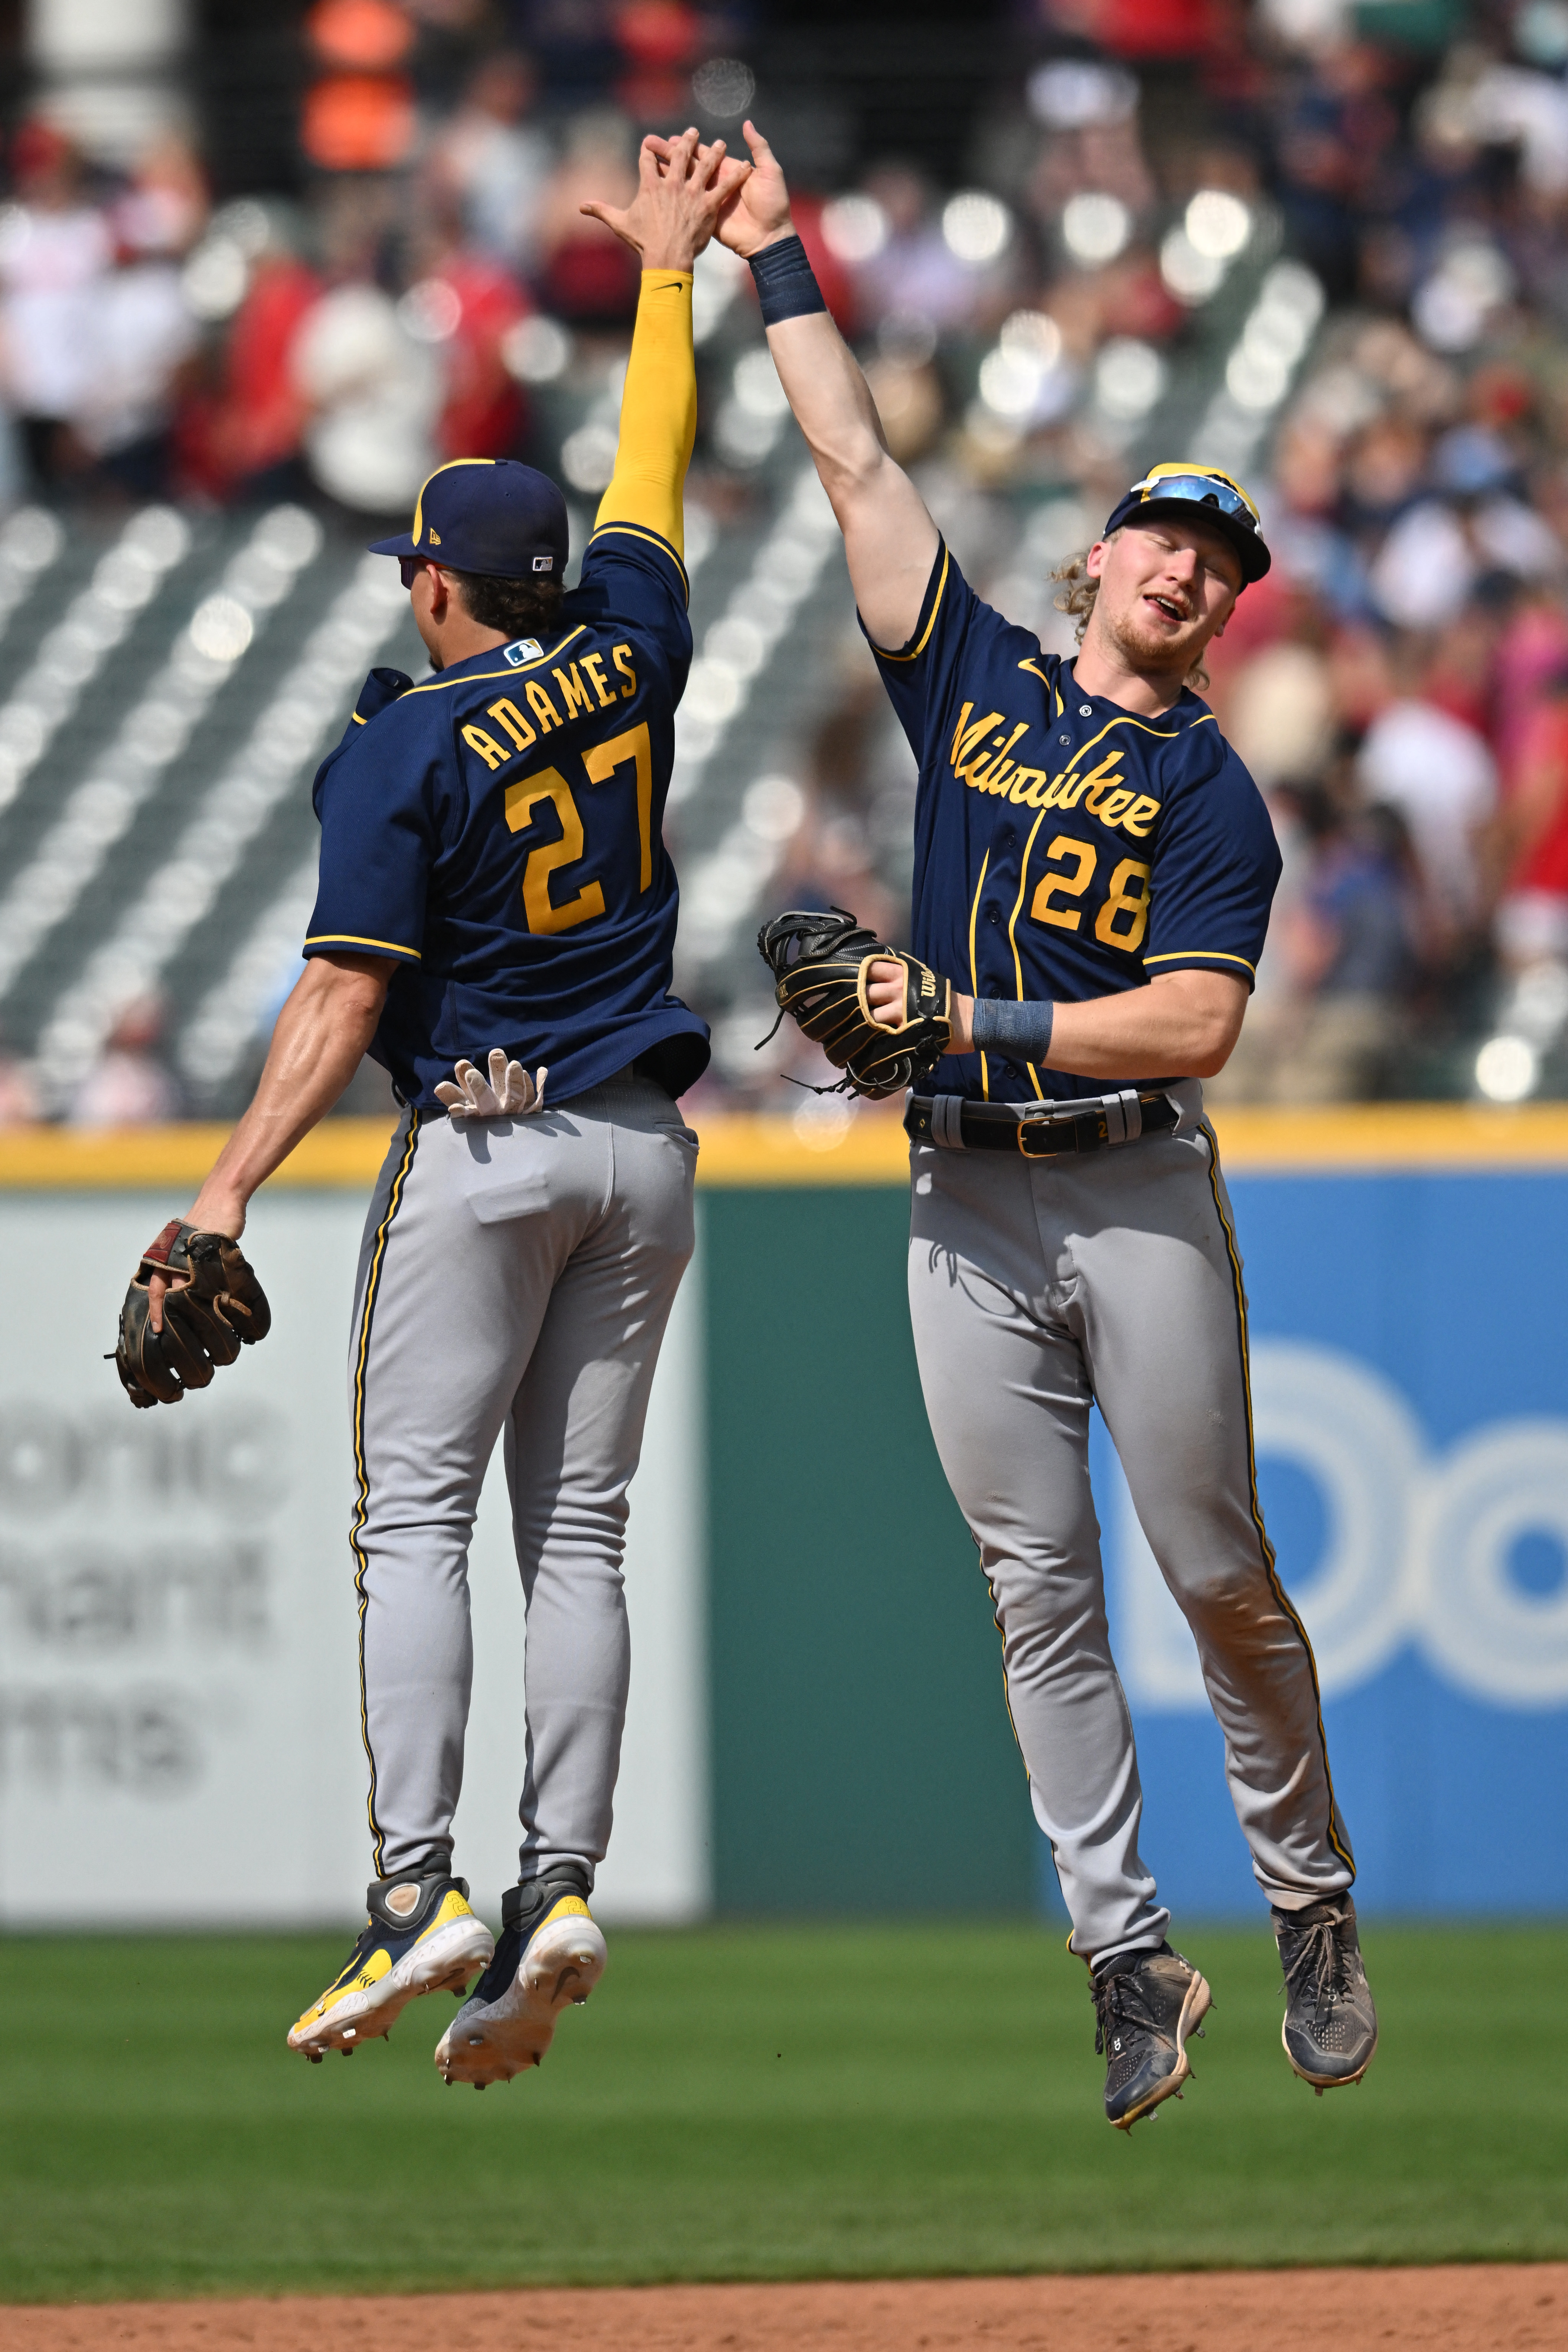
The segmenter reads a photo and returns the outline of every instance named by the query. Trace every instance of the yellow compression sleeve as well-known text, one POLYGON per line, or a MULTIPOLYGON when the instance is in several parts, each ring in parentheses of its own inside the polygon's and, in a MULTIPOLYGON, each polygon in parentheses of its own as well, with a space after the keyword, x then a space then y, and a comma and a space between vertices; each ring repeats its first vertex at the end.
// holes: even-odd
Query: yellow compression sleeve
POLYGON ((692 336, 692 274, 671 269, 644 270, 633 341, 624 390, 616 468, 597 512, 595 529, 611 522, 637 523, 659 534, 684 556, 683 484, 695 441, 696 394, 692 336))

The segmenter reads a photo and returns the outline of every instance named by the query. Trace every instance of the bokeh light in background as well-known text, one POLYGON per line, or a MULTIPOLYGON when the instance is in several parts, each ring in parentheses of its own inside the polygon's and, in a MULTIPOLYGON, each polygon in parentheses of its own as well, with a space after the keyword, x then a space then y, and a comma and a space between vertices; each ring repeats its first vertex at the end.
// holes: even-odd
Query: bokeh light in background
MULTIPOLYGON (((888 436, 975 581, 1057 651, 1072 646, 1051 582, 1137 470, 1170 455, 1226 465, 1259 494, 1277 564, 1213 653, 1213 702, 1270 801, 1287 870, 1243 1045, 1215 1095, 1297 1100, 1412 1094, 1510 1101, 1568 1092, 1568 419, 1561 247, 1568 215, 1568 11, 1550 0, 1388 13, 1319 0, 1164 7, 1083 0, 909 14, 892 50, 878 9, 695 7, 647 0, 604 11, 449 0, 317 0, 313 6, 105 5, 96 63, 89 18, 41 2, 11 78, 0 271, 7 356, 0 442, 0 1118, 86 1117, 123 1015, 158 1103, 226 1114, 244 1097, 290 971, 314 842, 306 786, 365 657, 420 663, 406 625, 360 569, 362 545, 446 456, 518 453, 563 479, 579 547, 613 463, 637 269, 577 205, 628 190, 638 134, 691 121, 733 145, 750 111, 778 146, 826 296, 864 359, 888 436), (146 953, 168 839, 225 839, 238 774, 264 814, 193 891, 156 972, 146 953), (245 745, 329 625, 342 640, 263 784, 245 745), (304 514, 321 536, 275 605, 258 591, 258 534, 304 514), (128 719, 166 676, 175 713, 128 719), (91 872, 63 880, 79 839, 91 872), (109 949, 134 914, 135 953, 109 949)), ((854 623, 839 552, 770 365, 745 268, 716 247, 700 262, 693 306, 702 403, 689 507, 696 652, 668 820, 687 895, 678 982, 716 1024, 710 1097, 795 1107, 791 1080, 822 1074, 786 1037, 751 1052, 772 1017, 751 944, 763 898, 843 902, 898 936, 905 921, 913 775, 854 623)), ((373 1073, 347 1107, 380 1107, 373 1073)))

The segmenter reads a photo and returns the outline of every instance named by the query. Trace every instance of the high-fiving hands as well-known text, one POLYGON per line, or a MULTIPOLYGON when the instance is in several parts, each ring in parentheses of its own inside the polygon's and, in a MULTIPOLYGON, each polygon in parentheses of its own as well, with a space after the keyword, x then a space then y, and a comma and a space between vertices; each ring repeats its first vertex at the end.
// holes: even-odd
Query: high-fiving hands
MULTIPOLYGON (((794 233, 784 173, 767 142, 748 118, 742 131, 752 158, 749 166, 731 160, 715 233, 721 243, 745 258, 794 233)), ((645 143, 667 167, 678 143, 652 136, 645 143)), ((699 157, 722 156, 725 151, 721 140, 711 149, 699 147, 699 157)))
POLYGON ((766 247, 794 234, 784 175, 770 146, 748 118, 742 131, 752 157, 750 171, 728 192, 716 230, 720 242, 746 259, 766 247))
POLYGON ((622 208, 590 200, 579 207, 584 215, 597 219, 641 256, 644 269, 689 270, 718 226, 725 207, 732 203, 753 169, 750 163, 728 157, 722 139, 704 148, 694 127, 670 141, 651 135, 644 140, 638 157, 638 189, 630 205, 622 208))

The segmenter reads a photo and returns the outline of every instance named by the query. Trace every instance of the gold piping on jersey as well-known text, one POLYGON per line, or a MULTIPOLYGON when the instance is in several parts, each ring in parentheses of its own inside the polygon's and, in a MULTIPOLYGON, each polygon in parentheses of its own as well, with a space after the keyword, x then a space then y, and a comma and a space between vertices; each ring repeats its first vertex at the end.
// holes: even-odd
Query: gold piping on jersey
MULTIPOLYGON (((1047 695, 1052 689, 1052 681, 1037 667, 1032 657, 1026 657, 1018 662, 1017 667, 1020 670, 1028 671, 1037 677, 1047 688, 1047 695)), ((1058 715, 1060 715, 1059 696, 1058 715)))
MULTIPOLYGON (((978 996, 975 941, 975 929, 979 902, 989 862, 989 847, 984 854, 980 876, 972 907, 969 926, 969 944, 972 984, 972 997, 978 996)), ((984 1097, 989 1101, 988 1069, 985 1054, 982 1049, 980 1057, 984 1097)))
MULTIPOLYGON (((1022 858, 1018 893, 1008 925, 1008 938, 1015 965, 1016 997, 1019 1003, 1025 1002, 1020 961, 1016 940, 1016 928, 1026 893, 1027 865, 1034 843, 1046 812, 1043 808, 1037 816, 1028 836, 1022 858)), ((1037 1099, 1045 1099, 1035 1066, 1032 1063, 1025 1063, 1037 1099)))
POLYGON ((368 1513, 369 1479, 364 1449, 365 1378, 371 1330, 391 1226, 405 1196, 406 1179, 416 1153, 420 1111, 411 1108, 404 1153, 390 1191, 387 1208, 377 1231, 369 1269, 354 1362, 353 1442, 358 1491, 349 1536, 356 1564, 353 1580, 358 1601, 360 1706, 362 1736, 370 1772, 367 1808, 376 1875, 384 1875, 384 1834, 375 1814, 376 1769, 369 1734, 364 1660, 365 1624, 368 1606, 364 1580, 369 1564, 360 1540, 368 1513))
POLYGON ((415 961, 422 961, 421 951, 400 944, 342 934, 323 934, 309 936, 303 943, 304 947, 344 947, 367 949, 410 958, 415 961))
POLYGON ((942 552, 942 567, 930 616, 918 642, 908 653, 890 652, 872 645, 872 650, 878 659, 888 661, 909 662, 916 660, 924 650, 931 634, 944 592, 951 560, 949 551, 944 542, 942 552))
POLYGON ((1194 950, 1192 950, 1166 951, 1142 959, 1145 965, 1168 961, 1189 961, 1193 957, 1237 964, 1256 977, 1255 967, 1247 960, 1227 951, 1194 950))
POLYGON ((1181 729, 1165 730, 1130 714, 1121 714, 1106 723, 1096 735, 1073 753, 1068 764, 1069 769, 1114 729, 1121 726, 1133 726, 1163 740, 1177 740, 1184 730, 1181 729))
POLYGON ((1254 1418, 1250 1384, 1248 1326, 1241 1265, 1233 1227, 1219 1187, 1219 1149, 1212 1126, 1205 1117, 1199 1125, 1208 1145, 1210 1186, 1231 1266, 1236 1304, 1246 1424, 1250 1512, 1258 1535, 1264 1570, 1277 1604, 1299 1637, 1305 1653, 1316 1706, 1316 1720, 1329 1801, 1328 1840, 1338 1856, 1355 1876, 1354 1860, 1340 1838, 1338 1808, 1331 1778, 1318 1671, 1310 1638, 1279 1579, 1273 1547, 1267 1534, 1258 1487, 1254 1418))
POLYGON ((671 544, 660 535, 648 529, 625 521, 611 520, 598 526, 590 536, 588 546, 592 547, 598 538, 614 532, 643 540, 654 545, 674 563, 680 575, 685 601, 689 603, 689 576, 683 560, 671 544))
POLYGON ((416 696, 447 689, 450 687, 497 677, 516 678, 548 662, 553 662, 570 644, 585 632, 587 625, 584 624, 570 632, 548 651, 531 662, 488 672, 469 673, 463 678, 443 677, 408 689, 395 699, 397 704, 404 703, 416 696))

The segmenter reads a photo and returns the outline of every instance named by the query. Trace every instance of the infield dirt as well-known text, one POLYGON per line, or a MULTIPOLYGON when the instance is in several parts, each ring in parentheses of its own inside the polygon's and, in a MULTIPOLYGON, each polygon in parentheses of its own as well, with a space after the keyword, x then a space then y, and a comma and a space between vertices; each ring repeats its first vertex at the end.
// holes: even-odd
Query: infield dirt
POLYGON ((535 2291, 454 2296, 289 2298, 16 2308, 0 2311, 0 2352, 361 2352, 417 2334, 452 2352, 507 2352, 570 2344, 574 2352, 931 2352, 972 2346, 988 2352, 1118 2352, 1158 2339, 1165 2352, 1248 2352, 1277 2332, 1309 2330, 1341 2352, 1531 2352, 1562 2346, 1568 2325, 1568 2263, 1368 2270, 1331 2270, 535 2291))

